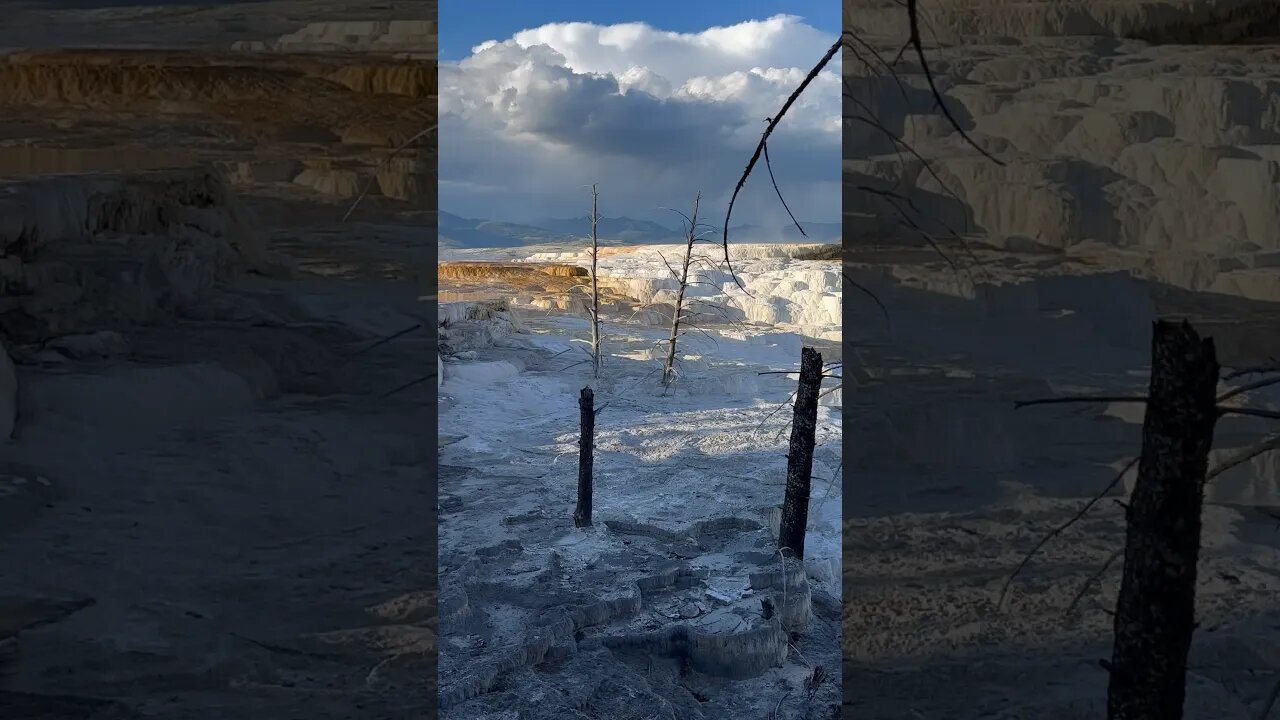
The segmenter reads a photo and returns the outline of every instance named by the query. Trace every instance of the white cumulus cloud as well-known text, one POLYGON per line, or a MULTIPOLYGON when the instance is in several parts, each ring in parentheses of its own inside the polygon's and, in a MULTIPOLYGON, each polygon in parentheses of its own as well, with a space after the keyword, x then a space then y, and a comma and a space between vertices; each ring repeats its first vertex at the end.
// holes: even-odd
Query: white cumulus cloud
MULTIPOLYGON (((584 23, 556 23, 517 32, 512 38, 482 43, 463 61, 440 65, 440 208, 466 216, 516 220, 584 214, 587 208, 585 184, 600 184, 602 214, 660 218, 660 207, 686 207, 695 192, 703 191, 710 222, 721 220, 728 197, 767 122, 835 39, 794 16, 782 15, 694 33, 669 32, 640 22, 607 26, 584 23)), ((769 142, 775 173, 791 208, 799 218, 833 223, 839 219, 840 84, 837 65, 823 72, 794 105, 769 142)), ((785 218, 762 164, 749 182, 733 222, 779 224, 785 218)))

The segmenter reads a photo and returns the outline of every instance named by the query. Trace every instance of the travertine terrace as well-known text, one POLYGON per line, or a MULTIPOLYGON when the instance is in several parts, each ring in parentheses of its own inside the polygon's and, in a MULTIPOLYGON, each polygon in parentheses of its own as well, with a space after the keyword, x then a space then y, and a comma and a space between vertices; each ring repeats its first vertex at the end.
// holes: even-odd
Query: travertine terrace
MULTIPOLYGON (((1004 162, 1000 167, 966 144, 934 109, 917 60, 908 52, 897 69, 904 88, 889 73, 851 58, 846 64, 860 115, 870 106, 881 123, 929 160, 938 177, 924 170, 915 156, 896 153, 884 134, 866 123, 850 122, 846 137, 847 211, 876 214, 884 224, 854 223, 852 238, 915 235, 900 225, 892 208, 856 187, 904 179, 934 233, 945 227, 1007 249, 1049 252, 1084 262, 1096 257, 1110 267, 1123 266, 1176 286, 1270 300, 1280 298, 1273 270, 1280 218, 1280 46, 1264 44, 1167 45, 1129 38, 1160 37, 1160 27, 1199 20, 1212 27, 1207 7, 1226 17, 1228 8, 1260 3, 1030 2, 1006 4, 924 2, 926 25, 942 44, 964 36, 964 43, 931 47, 927 57, 952 112, 979 146, 1004 162)), ((904 32, 900 9, 854 2, 848 18, 868 41, 889 44, 904 32)))
POLYGON ((441 717, 460 720, 501 713, 564 718, 608 717, 696 718, 769 716, 785 702, 784 717, 828 716, 837 711, 838 689, 831 681, 802 691, 816 664, 833 671, 837 661, 840 392, 832 385, 820 401, 814 474, 804 562, 782 561, 776 550, 786 464, 786 404, 796 381, 773 369, 794 367, 803 345, 817 346, 827 362, 839 362, 839 271, 827 248, 781 244, 734 245, 734 269, 749 295, 711 261, 699 266, 688 297, 706 303, 684 307, 689 331, 677 345, 677 379, 667 388, 658 382, 677 291, 664 258, 679 257, 682 247, 623 245, 605 247, 597 263, 602 294, 603 361, 598 379, 580 356, 589 294, 583 290, 590 261, 579 242, 554 245, 453 251, 471 260, 440 263, 440 412, 441 717), (594 525, 576 529, 571 519, 578 394, 589 383, 596 401, 594 525))
MULTIPOLYGON (((908 47, 890 74, 887 68, 908 37, 907 18, 897 2, 846 1, 845 22, 866 44, 846 53, 845 234, 847 270, 880 296, 894 318, 887 329, 874 306, 850 295, 858 320, 844 328, 860 366, 849 363, 845 431, 851 443, 844 509, 846 711, 859 718, 1094 718, 1104 713, 1107 674, 1094 661, 1108 655, 1119 563, 1105 563, 1123 543, 1123 509, 1108 500, 1038 553, 998 609, 1005 578, 1043 535, 1075 514, 1137 451, 1143 411, 1130 405, 1014 409, 1013 401, 1070 393, 1138 393, 1144 390, 1151 320, 1160 315, 1185 316, 1215 339, 1226 366, 1254 365, 1275 356, 1280 276, 1276 263, 1280 222, 1280 54, 1274 4, 1226 1, 1016 2, 920 1, 926 56, 944 101, 963 130, 991 159, 969 145, 937 110, 915 53, 908 47), (951 258, 952 266, 927 245, 926 234, 951 258), (885 131, 910 143, 896 148, 885 131)), ((1207 492, 1196 641, 1188 680, 1188 718, 1248 718, 1260 711, 1278 669, 1271 652, 1278 580, 1266 567, 1279 553, 1269 516, 1280 503, 1274 460, 1263 456, 1214 480, 1207 492)), ((1268 423, 1230 421, 1218 426, 1216 460, 1275 431, 1268 423)), ((1272 408, 1276 397, 1257 391, 1239 399, 1272 408)))

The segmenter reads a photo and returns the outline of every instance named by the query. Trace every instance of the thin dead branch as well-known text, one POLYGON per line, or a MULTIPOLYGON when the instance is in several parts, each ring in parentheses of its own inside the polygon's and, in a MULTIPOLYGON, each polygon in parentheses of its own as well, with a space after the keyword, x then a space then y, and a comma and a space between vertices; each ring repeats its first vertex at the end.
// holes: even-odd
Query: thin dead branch
POLYGON ((1059 404, 1087 404, 1110 403, 1147 403, 1147 398, 1143 396, 1068 396, 1064 397, 1040 398, 1022 401, 1015 401, 1015 410, 1033 406, 1059 404))
POLYGON ((1005 164, 975 142, 960 125, 943 100, 941 92, 937 86, 925 55, 919 25, 918 0, 907 0, 907 9, 910 32, 909 42, 914 49, 924 75, 938 107, 951 125, 967 143, 985 157, 1002 168, 1005 164))
POLYGON ((689 284, 689 273, 698 226, 697 219, 701 196, 699 192, 695 198, 692 213, 687 219, 686 249, 683 264, 678 278, 679 284, 676 301, 674 306, 668 342, 668 352, 663 371, 662 384, 668 388, 675 377, 675 366, 678 339, 681 335, 682 314, 685 308, 685 297, 689 284))
MULTIPOLYGON (((895 67, 909 47, 914 49, 935 104, 951 127, 975 150, 1001 167, 1005 164, 980 146, 961 125, 946 103, 934 78, 923 49, 918 3, 913 1, 898 3, 907 12, 909 20, 909 36, 891 62, 884 59, 879 52, 853 30, 844 31, 842 38, 850 54, 874 75, 881 76, 886 73, 893 79, 905 101, 910 93, 895 67)), ((845 120, 865 123, 888 138, 900 156, 905 151, 914 156, 921 164, 924 171, 936 182, 942 193, 963 206, 963 201, 938 174, 931 163, 877 119, 875 110, 859 99, 847 79, 842 79, 845 100, 860 108, 867 115, 845 114, 845 120)), ((889 203, 902 218, 905 226, 911 228, 958 273, 958 267, 933 236, 911 218, 895 203, 889 199, 889 203)), ((955 238, 971 261, 989 278, 989 274, 969 244, 946 223, 942 223, 949 235, 955 238)), ((896 192, 860 187, 888 199, 896 192)), ((971 273, 966 269, 970 282, 974 282, 971 273)), ((969 220, 966 214, 965 219, 967 233, 969 220)))
POLYGON ((1094 572, 1081 586, 1078 591, 1074 596, 1063 614, 1069 617, 1077 606, 1093 586, 1100 583, 1102 578, 1113 563, 1124 554, 1124 548, 1122 546, 1112 552, 1096 572, 1094 572))
POLYGON ((808 238, 807 234, 796 218, 787 204, 778 185, 772 169, 766 142, 763 148, 763 154, 771 183, 784 209, 797 229, 803 237, 808 238))
POLYGON ((996 608, 998 610, 1002 609, 1009 590, 1013 582, 1036 554, 1050 541, 1071 527, 1085 516, 1092 508, 1112 491, 1123 479, 1126 473, 1138 463, 1138 457, 1129 460, 1126 464, 1106 486, 1087 501, 1070 519, 1054 528, 1047 534, 1024 556, 1022 560, 1006 580, 1000 593, 996 608))
POLYGON ((1274 377, 1266 378, 1233 388, 1219 395, 1217 401, 1222 402, 1252 391, 1280 384, 1280 376, 1274 377))
POLYGON ((393 159, 402 151, 423 137, 437 130, 438 125, 432 125, 409 138, 386 157, 382 159, 375 170, 365 184, 362 190, 342 217, 341 222, 346 222, 362 200, 366 197, 373 185, 377 180, 377 174, 393 159))
POLYGON ((1280 696, 1280 678, 1273 685, 1264 704, 1257 717, 1257 720, 1266 720, 1270 715, 1272 710, 1280 696))
POLYGON ((423 327, 421 323, 417 323, 413 325, 390 335, 379 339, 371 344, 359 350, 349 353, 346 357, 354 357, 368 352, 409 334, 423 327))
POLYGON ((426 382, 436 377, 436 372, 431 373, 408 382, 382 394, 381 398, 387 398, 406 390, 426 382))
POLYGON ((843 40, 836 40, 823 57, 809 72, 804 79, 791 94, 775 116, 771 117, 753 154, 739 179, 731 196, 722 230, 722 243, 725 264, 731 276, 740 289, 745 293, 750 294, 733 271, 729 253, 729 230, 732 213, 737 198, 756 164, 763 153, 769 137, 797 99, 827 65, 840 49, 843 40))
POLYGON ((1280 373, 1280 363, 1271 362, 1266 365, 1240 368, 1223 375, 1223 380, 1233 380, 1246 375, 1259 374, 1280 373))
POLYGON ((1216 465, 1207 472, 1205 480, 1206 483, 1216 477, 1261 455, 1280 449, 1280 435, 1274 435, 1258 444, 1242 450, 1216 465))
POLYGON ((1248 416, 1269 419, 1280 420, 1280 411, 1276 411, 1267 409, 1246 407, 1221 407, 1217 408, 1219 416, 1232 415, 1248 416))
POLYGON ((592 210, 590 219, 591 233, 591 305, 589 311, 591 326, 591 334, 590 343, 594 378, 599 378, 601 362, 600 305, 599 300, 598 267, 599 245, 597 231, 598 219, 598 189, 594 183, 591 187, 592 199, 592 210))
POLYGON ((889 312, 884 304, 876 294, 869 289, 852 279, 848 272, 842 270, 842 276, 843 280, 871 299, 880 311, 886 323, 886 332, 892 333, 892 322, 889 312))

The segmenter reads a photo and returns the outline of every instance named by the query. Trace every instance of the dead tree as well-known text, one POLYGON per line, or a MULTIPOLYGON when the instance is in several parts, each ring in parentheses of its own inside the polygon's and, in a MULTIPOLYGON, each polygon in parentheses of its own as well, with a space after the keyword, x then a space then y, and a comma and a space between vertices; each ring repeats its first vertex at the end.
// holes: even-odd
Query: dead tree
POLYGON ((803 347, 798 388, 796 394, 788 456, 787 482, 782 508, 779 532, 779 549, 789 551, 798 559, 803 559, 805 534, 807 526, 814 452, 818 402, 824 373, 821 355, 811 347, 803 347))
MULTIPOLYGON (((1080 520, 1118 486, 1134 464, 1140 469, 1126 512, 1126 543, 1106 560, 1072 599, 1068 613, 1123 552, 1124 566, 1114 623, 1113 660, 1104 664, 1110 672, 1108 695, 1109 720, 1181 718, 1185 696, 1186 659, 1195 627, 1194 608, 1204 486, 1218 476, 1257 457, 1280 450, 1280 434, 1271 435, 1255 445, 1230 454, 1209 468, 1207 460, 1217 418, 1227 414, 1280 420, 1280 410, 1222 404, 1245 393, 1280 384, 1279 366, 1241 369, 1222 378, 1229 381, 1254 372, 1273 375, 1215 394, 1219 371, 1212 340, 1201 340, 1188 323, 1155 323, 1151 380, 1148 395, 1087 395, 1045 398, 1019 402, 1016 407, 1054 404, 1127 402, 1147 404, 1141 451, 1066 522, 1055 527, 1027 553, 1004 585, 999 607, 1011 583, 1040 548, 1080 520)), ((1280 693, 1277 682, 1260 717, 1265 716, 1280 693)))
POLYGON ((590 219, 591 229, 591 290, 592 300, 589 312, 591 323, 591 352, 594 377, 599 377, 601 362, 601 345, 598 274, 598 253, 599 249, 597 232, 598 218, 598 193, 597 186, 592 184, 592 211, 590 219))
POLYGON ((580 417, 580 428, 577 503, 573 516, 576 528, 588 527, 592 525, 592 495, 594 428, 595 409, 593 391, 587 386, 581 390, 579 399, 580 417))
POLYGON ((687 218, 687 227, 685 252, 680 271, 676 276, 678 283, 677 296, 674 305, 668 341, 667 356, 663 366, 662 382, 663 386, 669 386, 674 378, 677 342, 681 332, 682 317, 685 307, 685 298, 690 282, 689 274, 694 252, 694 246, 698 238, 698 226, 697 221, 701 192, 695 198, 692 215, 687 218))
POLYGON ((1202 339, 1188 323, 1160 321, 1154 325, 1151 374, 1138 475, 1126 513, 1127 525, 1123 576, 1114 619, 1114 643, 1108 690, 1108 720, 1180 720, 1183 714, 1187 657, 1195 625, 1195 589, 1200 542, 1203 489, 1218 410, 1215 394, 1220 372, 1212 339, 1202 339))

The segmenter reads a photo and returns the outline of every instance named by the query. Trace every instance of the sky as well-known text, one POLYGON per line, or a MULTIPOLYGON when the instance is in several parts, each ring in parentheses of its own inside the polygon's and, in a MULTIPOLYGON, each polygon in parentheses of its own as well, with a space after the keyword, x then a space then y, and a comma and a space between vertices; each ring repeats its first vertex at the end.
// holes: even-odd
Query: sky
POLYGON ((778 14, 790 14, 803 17, 808 24, 833 36, 840 31, 841 9, 830 0, 737 0, 733 2, 690 2, 686 0, 650 0, 646 2, 583 2, 579 0, 541 0, 526 2, 506 0, 439 0, 440 56, 442 61, 458 61, 468 56, 472 48, 487 40, 510 37, 519 31, 553 22, 587 22, 604 25, 631 22, 644 22, 675 32, 695 32, 714 26, 730 25, 746 20, 766 18, 778 14))
MULTIPOLYGON (((539 218, 584 216, 590 209, 590 183, 599 184, 601 215, 653 219, 675 227, 680 219, 664 207, 688 211, 697 192, 703 193, 703 219, 721 223, 731 191, 770 118, 839 35, 839 7, 831 2, 701 3, 466 2, 445 0, 441 7, 440 123, 440 209, 468 217, 524 222, 539 218)), ((771 137, 768 151, 781 189, 796 217, 813 222, 840 221, 840 89, 838 56, 799 99, 771 137)), ((736 205, 733 222, 780 227, 788 222, 761 162, 736 205)))

